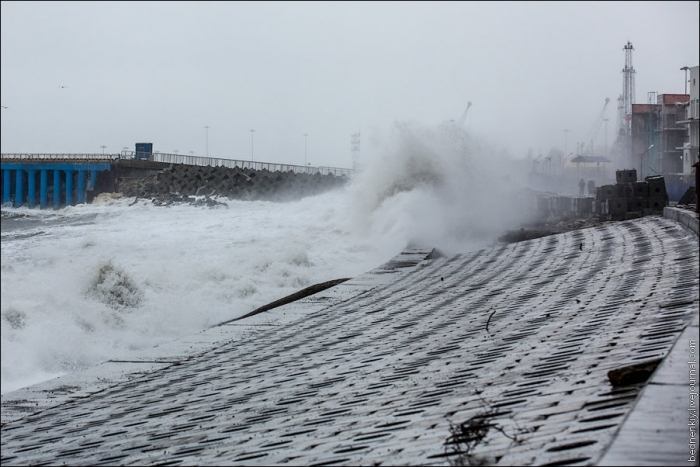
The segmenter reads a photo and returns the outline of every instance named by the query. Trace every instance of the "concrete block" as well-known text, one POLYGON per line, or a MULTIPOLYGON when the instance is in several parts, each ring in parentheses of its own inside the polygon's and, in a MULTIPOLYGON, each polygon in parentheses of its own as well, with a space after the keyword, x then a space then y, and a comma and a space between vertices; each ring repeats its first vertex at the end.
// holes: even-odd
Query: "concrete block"
POLYGON ((663 210, 668 204, 668 200, 666 197, 654 196, 650 196, 648 200, 648 207, 650 210, 659 211, 663 210))
POLYGON ((664 178, 661 176, 657 176, 653 177, 646 177, 646 182, 648 183, 649 195, 650 198, 663 198, 668 199, 664 178))
POLYGON ((617 220, 624 219, 625 214, 627 211, 627 200, 623 198, 614 198, 605 201, 605 206, 603 210, 605 214, 617 220))
POLYGON ((596 209, 595 213, 599 214, 602 214, 607 215, 607 206, 606 202, 602 201, 601 202, 597 202, 595 203, 596 209))
POLYGON ((615 198, 608 201, 608 209, 611 214, 621 212, 627 211, 628 204, 626 199, 622 198, 615 198))
POLYGON ((577 215, 587 215, 593 213, 593 198, 576 198, 576 211, 577 215))
POLYGON ((564 215, 569 214, 574 212, 573 202, 573 198, 562 196, 558 196, 560 197, 556 197, 556 208, 555 210, 557 215, 564 215))
POLYGON ((616 197, 620 198, 624 198, 628 199, 633 197, 633 189, 631 183, 623 183, 615 185, 615 191, 616 197))
POLYGON ((627 200, 628 206, 628 211, 637 211, 641 212, 644 210, 649 208, 649 202, 648 198, 644 197, 634 197, 627 200))
POLYGON ((663 210, 664 217, 674 220, 688 229, 698 235, 700 231, 700 216, 691 210, 672 207, 665 207, 663 210))
POLYGON ((604 185, 596 188, 596 200, 603 201, 615 197, 616 190, 615 185, 604 185))
POLYGON ((648 197, 649 195, 649 187, 647 183, 648 182, 641 181, 640 182, 636 182, 632 184, 633 192, 633 196, 636 197, 648 197))
POLYGON ((637 173, 635 168, 630 170, 616 170, 616 180, 617 184, 630 183, 637 182, 637 173))

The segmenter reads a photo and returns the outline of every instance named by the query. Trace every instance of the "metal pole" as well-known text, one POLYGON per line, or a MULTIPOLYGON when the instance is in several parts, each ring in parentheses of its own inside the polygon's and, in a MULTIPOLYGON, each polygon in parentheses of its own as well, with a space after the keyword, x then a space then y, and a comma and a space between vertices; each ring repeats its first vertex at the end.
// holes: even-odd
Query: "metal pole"
POLYGON ((209 157, 208 142, 208 132, 209 126, 205 126, 205 153, 207 157, 209 157))
POLYGON ((105 150, 106 146, 104 145, 103 145, 99 147, 103 148, 102 149, 102 153, 103 155, 105 154, 105 150))
POLYGON ((305 142, 305 157, 304 164, 305 166, 308 165, 307 158, 308 140, 308 134, 306 133, 304 134, 305 142))
POLYGON ((250 130, 251 134, 251 162, 254 161, 254 136, 255 130, 253 129, 250 130))

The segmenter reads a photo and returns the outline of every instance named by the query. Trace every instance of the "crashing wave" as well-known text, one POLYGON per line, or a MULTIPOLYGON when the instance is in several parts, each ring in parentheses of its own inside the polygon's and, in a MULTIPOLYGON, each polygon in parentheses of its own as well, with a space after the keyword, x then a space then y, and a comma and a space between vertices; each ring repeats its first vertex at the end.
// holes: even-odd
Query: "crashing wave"
POLYGON ((117 268, 109 262, 99 267, 95 278, 88 289, 88 294, 95 298, 102 303, 116 310, 122 310, 139 306, 143 299, 143 293, 129 276, 123 271, 117 268))

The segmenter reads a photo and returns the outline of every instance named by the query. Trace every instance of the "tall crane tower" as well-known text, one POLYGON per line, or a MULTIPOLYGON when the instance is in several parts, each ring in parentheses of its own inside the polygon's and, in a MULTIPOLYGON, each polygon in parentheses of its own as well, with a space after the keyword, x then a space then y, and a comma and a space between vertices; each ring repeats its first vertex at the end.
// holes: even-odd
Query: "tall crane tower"
POLYGON ((624 113, 624 135, 631 135, 632 106, 635 102, 635 74, 636 72, 633 66, 633 62, 632 55, 634 48, 631 42, 629 40, 623 48, 625 55, 625 65, 622 71, 623 75, 622 109, 624 113))

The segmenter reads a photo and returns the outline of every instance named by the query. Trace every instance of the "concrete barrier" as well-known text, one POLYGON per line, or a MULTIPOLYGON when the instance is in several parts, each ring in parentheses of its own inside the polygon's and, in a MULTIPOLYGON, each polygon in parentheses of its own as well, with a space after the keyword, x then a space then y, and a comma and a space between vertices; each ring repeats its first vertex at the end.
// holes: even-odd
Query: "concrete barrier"
POLYGON ((663 212, 664 217, 674 220, 693 232, 697 235, 699 235, 699 222, 698 213, 689 210, 672 207, 665 207, 663 212))
POLYGON ((117 181, 118 190, 127 196, 135 196, 143 198, 154 198, 157 202, 167 204, 184 196, 224 196, 232 199, 255 200, 269 200, 273 201, 295 199, 316 194, 338 187, 347 182, 348 177, 320 173, 274 172, 264 169, 260 170, 224 167, 173 165, 151 174, 135 178, 123 177, 117 181))

